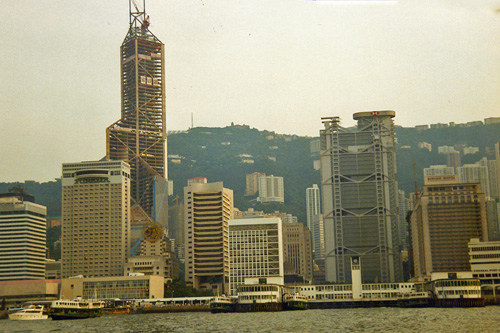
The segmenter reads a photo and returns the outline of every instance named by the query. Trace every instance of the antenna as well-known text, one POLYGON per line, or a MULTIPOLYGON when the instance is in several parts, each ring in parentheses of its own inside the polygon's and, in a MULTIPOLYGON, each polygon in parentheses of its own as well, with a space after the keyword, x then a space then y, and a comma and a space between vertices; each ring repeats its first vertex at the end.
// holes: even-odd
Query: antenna
POLYGON ((191 112, 191 128, 194 128, 193 121, 193 112, 191 112))

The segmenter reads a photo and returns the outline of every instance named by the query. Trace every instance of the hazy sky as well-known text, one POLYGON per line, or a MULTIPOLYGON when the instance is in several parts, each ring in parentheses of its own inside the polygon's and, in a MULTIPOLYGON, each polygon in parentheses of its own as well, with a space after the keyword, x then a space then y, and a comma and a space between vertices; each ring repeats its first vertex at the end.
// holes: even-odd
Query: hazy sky
MULTIPOLYGON (((441 122, 466 122, 500 115, 500 0, 420 0, 376 1, 238 0, 148 0, 145 6, 151 21, 150 29, 165 45, 167 130, 184 130, 191 126, 191 112, 196 126, 226 126, 233 122, 280 133, 318 136, 323 116, 340 116, 345 126, 353 125, 352 114, 357 111, 387 109, 396 110, 395 123, 406 127, 441 122)), ((34 180, 47 181, 60 176, 61 163, 98 159, 105 155, 105 128, 120 117, 120 83, 119 48, 128 29, 128 0, 0 0, 3 28, 0 37, 0 181, 34 180)))

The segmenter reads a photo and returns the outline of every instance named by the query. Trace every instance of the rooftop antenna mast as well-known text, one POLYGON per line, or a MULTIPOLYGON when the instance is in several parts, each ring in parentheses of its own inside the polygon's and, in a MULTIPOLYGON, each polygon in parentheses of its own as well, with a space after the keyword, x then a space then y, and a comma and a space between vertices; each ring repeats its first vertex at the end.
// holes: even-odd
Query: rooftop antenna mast
POLYGON ((139 26, 140 26, 143 31, 147 30, 149 26, 149 17, 146 13, 145 4, 145 0, 143 0, 142 9, 143 10, 140 10, 135 0, 129 0, 129 23, 130 27, 134 27, 135 28, 139 26))

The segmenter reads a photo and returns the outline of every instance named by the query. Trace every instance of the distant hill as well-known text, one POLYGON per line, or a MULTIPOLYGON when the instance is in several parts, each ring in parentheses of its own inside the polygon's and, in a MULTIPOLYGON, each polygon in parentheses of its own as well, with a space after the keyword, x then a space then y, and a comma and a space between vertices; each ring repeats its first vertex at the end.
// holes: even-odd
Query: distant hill
MULTIPOLYGON (((250 207, 268 212, 277 210, 295 215, 302 222, 306 222, 305 205, 305 189, 313 184, 320 184, 320 172, 313 169, 313 159, 310 153, 310 142, 319 138, 277 134, 269 131, 262 131, 246 126, 237 125, 220 128, 194 128, 184 132, 168 135, 169 176, 174 182, 174 196, 183 197, 183 189, 187 184, 187 179, 200 176, 207 177, 209 182, 224 181, 224 186, 234 191, 235 206, 242 210, 246 210, 250 207), (285 204, 263 204, 256 202, 255 197, 245 197, 245 174, 253 172, 263 172, 268 175, 284 176, 285 194, 285 204)), ((446 164, 446 156, 437 153, 437 146, 456 146, 457 150, 465 146, 474 146, 479 148, 479 152, 473 155, 467 155, 462 158, 462 163, 474 163, 484 157, 494 160, 493 147, 495 143, 500 141, 500 124, 469 127, 452 127, 422 130, 411 128, 396 127, 398 172, 399 187, 408 193, 414 191, 413 163, 416 162, 418 187, 423 186, 422 168, 435 164, 446 164), (418 148, 418 142, 426 142, 432 145, 432 151, 418 148)), ((29 193, 35 195, 36 201, 47 206, 49 218, 60 216, 61 206, 61 179, 45 183, 29 182, 25 183, 0 183, 0 193, 6 192, 10 188, 19 184, 24 184, 29 193)))

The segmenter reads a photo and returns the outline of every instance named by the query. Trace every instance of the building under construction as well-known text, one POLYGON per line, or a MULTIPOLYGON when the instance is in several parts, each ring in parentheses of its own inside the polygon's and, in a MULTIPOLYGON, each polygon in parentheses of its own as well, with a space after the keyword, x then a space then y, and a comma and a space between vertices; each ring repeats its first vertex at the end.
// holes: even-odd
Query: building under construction
POLYGON ((338 117, 323 118, 324 128, 321 132, 321 159, 322 201, 324 218, 326 281, 340 283, 351 283, 350 266, 351 257, 361 257, 363 262, 362 279, 366 282, 384 282, 401 281, 402 277, 398 216, 395 143, 393 118, 395 111, 355 112, 354 119, 358 121, 356 128, 343 128, 338 117))
POLYGON ((106 129, 107 142, 107 160, 123 160, 129 163, 131 170, 131 197, 134 204, 139 204, 152 220, 166 226, 167 210, 167 145, 165 115, 165 82, 164 59, 164 45, 149 29, 149 17, 146 13, 144 1, 142 10, 138 9, 135 2, 129 3, 129 30, 121 46, 121 118, 106 129))

